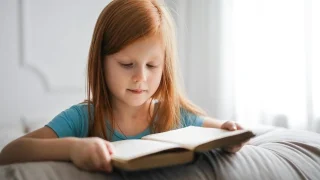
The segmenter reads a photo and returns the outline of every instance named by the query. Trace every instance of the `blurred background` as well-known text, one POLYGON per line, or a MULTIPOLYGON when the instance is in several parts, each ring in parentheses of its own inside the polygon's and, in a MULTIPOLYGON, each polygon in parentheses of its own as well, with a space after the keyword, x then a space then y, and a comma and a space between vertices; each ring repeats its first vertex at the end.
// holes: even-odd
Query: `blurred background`
MULTIPOLYGON (((235 120, 246 125, 266 125, 320 132, 320 0, 315 0, 164 0, 176 21, 180 62, 186 93, 190 99, 214 117, 225 120, 235 120)), ((105 0, 0 0, 0 112, 0 128, 1 136, 0 147, 9 141, 29 131, 43 126, 60 112, 85 99, 85 83, 86 63, 91 39, 95 23, 100 12, 111 1, 105 0)))

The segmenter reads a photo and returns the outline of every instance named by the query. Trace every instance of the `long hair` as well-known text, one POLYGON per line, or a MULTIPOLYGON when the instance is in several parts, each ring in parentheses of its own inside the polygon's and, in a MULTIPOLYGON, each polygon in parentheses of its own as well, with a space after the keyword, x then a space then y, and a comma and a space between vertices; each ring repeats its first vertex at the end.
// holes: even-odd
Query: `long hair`
POLYGON ((114 121, 112 112, 111 95, 105 82, 104 63, 104 57, 116 53, 128 45, 140 39, 150 36, 157 35, 161 37, 165 47, 165 54, 164 67, 161 80, 159 87, 155 93, 151 98, 159 100, 159 105, 151 119, 157 116, 157 121, 153 121, 151 130, 153 133, 166 131, 180 126, 180 109, 182 108, 193 113, 200 115, 205 114, 202 110, 194 105, 183 96, 182 92, 178 86, 176 67, 177 55, 175 29, 174 22, 169 12, 163 2, 161 4, 155 0, 113 0, 104 8, 97 20, 93 35, 88 58, 87 85, 87 98, 89 117, 89 121, 91 125, 89 129, 89 136, 95 136, 111 140, 114 127, 114 121), (106 133, 106 117, 113 128, 106 133))

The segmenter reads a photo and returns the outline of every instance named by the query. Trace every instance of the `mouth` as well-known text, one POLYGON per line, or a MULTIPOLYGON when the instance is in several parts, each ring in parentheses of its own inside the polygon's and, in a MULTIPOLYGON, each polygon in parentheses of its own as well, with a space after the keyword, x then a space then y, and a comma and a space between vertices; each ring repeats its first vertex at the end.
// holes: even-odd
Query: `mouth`
POLYGON ((148 90, 136 89, 129 89, 127 90, 135 94, 140 94, 147 91, 148 90))

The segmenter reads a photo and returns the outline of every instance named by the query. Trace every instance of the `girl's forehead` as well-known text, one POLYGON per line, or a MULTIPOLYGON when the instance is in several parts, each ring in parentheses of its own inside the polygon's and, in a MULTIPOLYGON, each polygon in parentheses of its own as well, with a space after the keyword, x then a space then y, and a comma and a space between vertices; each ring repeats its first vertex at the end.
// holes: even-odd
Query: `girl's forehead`
POLYGON ((159 47, 163 46, 163 41, 161 37, 161 36, 154 35, 152 36, 148 36, 142 37, 135 41, 129 44, 126 48, 130 48, 140 46, 147 46, 154 45, 159 47))
POLYGON ((164 46, 161 37, 157 36, 150 36, 148 37, 144 37, 137 40, 131 43, 122 49, 117 53, 115 54, 131 54, 144 53, 157 54, 159 55, 164 53, 164 46))

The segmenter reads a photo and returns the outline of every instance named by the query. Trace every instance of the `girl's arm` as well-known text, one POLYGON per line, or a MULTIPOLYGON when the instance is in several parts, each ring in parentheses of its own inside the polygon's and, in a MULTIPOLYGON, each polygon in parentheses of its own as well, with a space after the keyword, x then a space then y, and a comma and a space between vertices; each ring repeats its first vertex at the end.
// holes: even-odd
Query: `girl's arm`
POLYGON ((244 128, 237 123, 233 121, 219 120, 209 117, 203 117, 204 119, 203 125, 201 126, 205 127, 216 128, 224 129, 232 131, 233 130, 239 130, 244 128))
MULTIPOLYGON (((217 128, 229 130, 231 131, 236 130, 243 129, 240 125, 232 121, 223 121, 219 120, 209 117, 203 117, 204 119, 203 125, 202 126, 204 127, 217 128)), ((229 152, 234 153, 238 151, 243 147, 246 142, 241 142, 240 144, 232 146, 225 147, 223 148, 224 150, 229 152)))
POLYGON ((24 136, 10 143, 1 151, 0 156, 0 165, 22 162, 39 161, 71 161, 78 167, 82 169, 87 170, 112 171, 111 160, 111 155, 114 151, 114 148, 111 143, 100 138, 80 138, 72 137, 58 138, 54 131, 47 127, 42 128, 24 136))
POLYGON ((219 120, 209 117, 205 116, 207 117, 203 117, 204 121, 202 126, 205 127, 217 128, 221 128, 221 127, 226 121, 219 120))
POLYGON ((3 148, 0 154, 0 165, 21 162, 33 161, 56 160, 70 160, 70 147, 73 145, 77 138, 64 138, 58 139, 54 131, 48 127, 44 127, 40 129, 19 138, 13 141, 7 145, 3 148))

